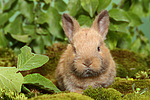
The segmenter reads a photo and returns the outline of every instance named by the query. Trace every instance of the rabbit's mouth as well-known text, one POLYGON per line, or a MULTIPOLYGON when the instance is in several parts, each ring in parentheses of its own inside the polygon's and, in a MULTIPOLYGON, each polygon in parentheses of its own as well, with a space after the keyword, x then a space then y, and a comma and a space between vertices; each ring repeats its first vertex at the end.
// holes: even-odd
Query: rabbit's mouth
POLYGON ((95 77, 99 75, 100 73, 91 69, 92 68, 86 68, 85 70, 81 72, 81 71, 74 70, 73 72, 78 76, 82 78, 95 77))

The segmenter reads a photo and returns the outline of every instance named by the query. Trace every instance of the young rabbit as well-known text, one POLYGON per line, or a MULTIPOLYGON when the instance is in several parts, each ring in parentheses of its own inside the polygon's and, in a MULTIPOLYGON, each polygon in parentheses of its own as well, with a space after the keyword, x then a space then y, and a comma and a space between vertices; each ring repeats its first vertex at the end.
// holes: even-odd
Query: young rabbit
POLYGON ((62 18, 63 28, 68 39, 70 43, 69 45, 68 43, 67 49, 61 56, 56 71, 56 75, 57 83, 58 87, 62 90, 68 90, 72 92, 82 93, 84 91, 81 91, 88 88, 88 86, 92 86, 94 88, 101 86, 106 87, 112 83, 116 74, 116 68, 115 63, 111 55, 109 50, 105 45, 104 41, 106 37, 108 31, 109 25, 109 16, 108 11, 104 10, 97 16, 91 28, 85 28, 81 29, 80 26, 76 20, 67 14, 63 13, 62 18))

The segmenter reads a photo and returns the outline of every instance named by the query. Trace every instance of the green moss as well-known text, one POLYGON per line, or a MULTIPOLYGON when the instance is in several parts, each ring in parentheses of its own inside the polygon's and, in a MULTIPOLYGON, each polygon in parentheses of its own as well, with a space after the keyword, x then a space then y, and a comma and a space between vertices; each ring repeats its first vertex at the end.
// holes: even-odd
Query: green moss
POLYGON ((133 93, 128 93, 130 94, 126 94, 123 98, 123 99, 128 100, 149 100, 150 98, 150 96, 137 94, 133 93))
POLYGON ((18 93, 11 91, 12 90, 6 91, 5 89, 1 89, 0 87, 0 100, 27 100, 27 97, 22 93, 18 93))
POLYGON ((16 54, 15 56, 14 51, 8 48, 0 48, 0 66, 7 67, 17 66, 16 65, 16 54))
POLYGON ((119 81, 120 80, 118 80, 111 85, 110 84, 109 88, 113 88, 122 93, 122 94, 133 93, 134 93, 133 89, 132 88, 133 84, 135 84, 135 89, 138 88, 140 88, 142 90, 146 88, 150 87, 150 79, 138 80, 137 79, 131 80, 123 79, 119 81))
POLYGON ((122 94, 118 91, 112 88, 106 88, 108 89, 101 87, 95 88, 89 87, 88 89, 84 90, 84 93, 83 94, 88 96, 96 100, 116 100, 121 99, 122 94))
POLYGON ((115 50, 111 50, 111 53, 116 63, 117 67, 117 76, 119 77, 123 77, 125 78, 127 76, 135 78, 135 73, 136 73, 140 71, 146 71, 148 67, 147 63, 145 59, 145 58, 140 55, 135 53, 132 51, 121 49, 113 49, 115 50))
POLYGON ((93 100, 93 99, 87 96, 81 94, 75 93, 71 93, 73 92, 69 93, 61 93, 59 94, 47 95, 48 94, 39 96, 29 99, 32 100, 93 100))

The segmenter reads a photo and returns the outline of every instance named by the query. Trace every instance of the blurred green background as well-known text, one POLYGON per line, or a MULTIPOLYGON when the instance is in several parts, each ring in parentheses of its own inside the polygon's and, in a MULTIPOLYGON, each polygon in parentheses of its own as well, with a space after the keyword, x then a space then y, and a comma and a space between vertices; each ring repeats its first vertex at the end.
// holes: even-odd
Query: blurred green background
POLYGON ((92 24, 95 18, 101 11, 105 9, 109 11, 110 21, 109 31, 105 42, 109 49, 120 48, 132 50, 132 51, 146 55, 146 56, 150 54, 150 43, 149 45, 150 37, 150 0, 0 0, 0 47, 6 47, 11 48, 16 52, 14 53, 19 53, 21 47, 25 45, 30 46, 35 53, 45 53, 45 46, 52 46, 53 44, 58 42, 67 43, 67 39, 63 31, 62 26, 61 16, 63 13, 67 13, 76 18, 79 23, 82 27, 90 27, 92 24))

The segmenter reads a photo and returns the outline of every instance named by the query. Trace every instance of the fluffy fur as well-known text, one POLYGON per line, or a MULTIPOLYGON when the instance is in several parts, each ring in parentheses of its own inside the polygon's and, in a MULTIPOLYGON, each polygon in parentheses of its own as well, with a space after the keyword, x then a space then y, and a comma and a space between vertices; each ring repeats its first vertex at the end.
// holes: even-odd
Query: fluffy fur
POLYGON ((56 71, 56 76, 58 87, 62 90, 68 90, 72 92, 75 92, 82 93, 82 90, 86 89, 88 86, 92 86, 94 88, 101 86, 106 87, 112 83, 116 74, 116 68, 115 63, 111 55, 109 50, 105 45, 104 41, 108 31, 109 23, 109 16, 108 11, 104 10, 97 16, 91 28, 85 28, 81 29, 77 21, 73 18, 67 14, 63 14, 62 16, 63 28, 68 39, 70 43, 67 47, 66 51, 61 55, 56 71))

